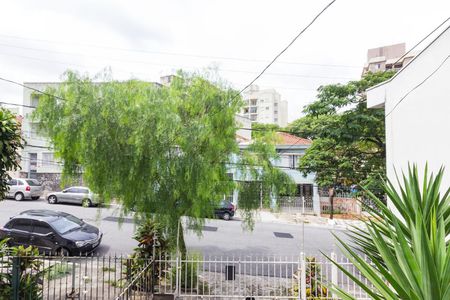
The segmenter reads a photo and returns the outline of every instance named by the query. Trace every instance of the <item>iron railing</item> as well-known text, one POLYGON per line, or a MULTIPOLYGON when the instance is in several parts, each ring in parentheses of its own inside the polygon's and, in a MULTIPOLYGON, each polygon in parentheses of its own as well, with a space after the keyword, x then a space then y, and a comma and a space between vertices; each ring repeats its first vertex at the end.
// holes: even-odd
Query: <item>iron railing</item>
MULTIPOLYGON (((179 256, 161 256, 154 260, 123 257, 102 257, 98 256, 80 257, 51 257, 45 256, 27 257, 0 256, 0 299, 42 299, 46 300, 73 299, 108 299, 117 300, 140 299, 206 299, 337 299, 328 287, 332 284, 337 286, 358 299, 370 299, 364 290, 353 282, 348 276, 322 255, 310 256, 302 254, 296 257, 278 256, 215 257, 195 255, 179 256)), ((337 257, 333 252, 330 256, 351 274, 371 288, 371 285, 350 261, 343 257, 337 257)))
POLYGON ((132 259, 128 257, 107 257, 95 256, 73 257, 43 256, 26 256, 22 257, 4 256, 0 258, 0 299, 28 299, 32 300, 43 299, 129 299, 119 295, 123 294, 127 296, 142 292, 151 292, 150 281, 142 278, 142 269, 148 270, 152 264, 150 259, 132 259))

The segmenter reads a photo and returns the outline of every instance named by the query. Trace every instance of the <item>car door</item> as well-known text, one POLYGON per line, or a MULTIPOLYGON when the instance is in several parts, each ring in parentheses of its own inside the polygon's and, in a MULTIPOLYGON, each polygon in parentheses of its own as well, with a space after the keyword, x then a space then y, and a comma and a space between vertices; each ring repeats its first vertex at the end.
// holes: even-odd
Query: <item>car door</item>
POLYGON ((56 234, 53 229, 47 223, 40 221, 33 221, 33 230, 30 239, 30 244, 38 248, 40 252, 46 253, 50 253, 57 248, 58 243, 56 238, 56 234))
POLYGON ((76 190, 75 188, 69 188, 62 191, 61 196, 58 196, 59 199, 61 199, 61 202, 74 203, 75 194, 76 190))
POLYGON ((19 219, 21 218, 12 220, 8 227, 8 229, 10 229, 8 236, 10 239, 11 244, 15 245, 16 246, 22 246, 20 245, 27 247, 30 243, 30 235, 32 231, 32 223, 30 219, 19 219))
POLYGON ((12 179, 7 182, 8 188, 7 196, 10 197, 14 197, 14 196, 17 191, 17 181, 16 179, 12 179))

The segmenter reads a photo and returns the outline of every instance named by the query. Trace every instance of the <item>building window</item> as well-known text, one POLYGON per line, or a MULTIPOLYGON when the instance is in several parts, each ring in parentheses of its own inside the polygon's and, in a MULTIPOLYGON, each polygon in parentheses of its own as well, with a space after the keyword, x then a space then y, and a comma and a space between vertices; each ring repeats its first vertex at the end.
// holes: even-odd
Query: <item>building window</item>
POLYGON ((297 168, 298 164, 298 156, 296 155, 290 155, 289 158, 289 168, 297 168))
POLYGON ((251 115, 250 118, 251 121, 256 121, 257 119, 257 115, 251 115))
POLYGON ((30 171, 36 171, 37 167, 37 153, 29 153, 29 163, 30 171))
POLYGON ((246 114, 249 112, 249 108, 247 107, 245 107, 243 111, 244 111, 245 115, 246 114))
POLYGON ((42 153, 42 165, 44 166, 48 166, 52 165, 52 164, 54 160, 54 156, 52 152, 46 152, 42 153))
POLYGON ((381 67, 381 65, 379 64, 377 64, 377 69, 380 69, 381 67))
POLYGON ((250 105, 254 106, 257 105, 257 99, 251 99, 250 101, 250 105))
POLYGON ((31 98, 31 106, 33 106, 37 107, 39 103, 39 96, 37 95, 32 95, 31 98))
POLYGON ((279 113, 278 112, 276 109, 274 112, 275 115, 279 113))
POLYGON ((257 107, 250 107, 250 113, 257 113, 257 107))
POLYGON ((269 110, 269 106, 266 106, 266 110, 269 110))
POLYGON ((277 107, 278 105, 278 103, 276 101, 274 104, 274 107, 277 107))
POLYGON ((278 118, 274 118, 274 122, 278 122, 278 118))

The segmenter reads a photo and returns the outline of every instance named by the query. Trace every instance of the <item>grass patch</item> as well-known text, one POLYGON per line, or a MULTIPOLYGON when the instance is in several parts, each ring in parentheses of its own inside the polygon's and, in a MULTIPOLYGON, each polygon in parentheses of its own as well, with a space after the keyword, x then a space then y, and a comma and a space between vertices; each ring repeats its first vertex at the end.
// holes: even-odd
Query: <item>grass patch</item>
POLYGON ((103 267, 102 270, 104 272, 115 272, 116 270, 116 268, 114 267, 103 267))
POLYGON ((57 279, 62 278, 68 275, 72 272, 73 267, 67 263, 57 263, 49 267, 44 270, 44 276, 49 280, 53 280, 57 279))

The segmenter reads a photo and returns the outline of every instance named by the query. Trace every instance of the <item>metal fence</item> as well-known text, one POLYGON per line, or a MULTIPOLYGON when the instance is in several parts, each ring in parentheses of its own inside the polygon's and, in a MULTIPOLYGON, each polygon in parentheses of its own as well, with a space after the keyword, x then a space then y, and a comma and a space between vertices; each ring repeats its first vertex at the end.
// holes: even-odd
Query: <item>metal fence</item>
MULTIPOLYGON (((358 299, 369 299, 365 292, 344 273, 323 256, 309 256, 302 254, 297 257, 276 256, 208 257, 193 255, 182 257, 159 257, 153 261, 146 259, 131 259, 127 257, 19 257, 5 256, 0 259, 0 299, 87 299, 114 299, 118 300, 139 299, 268 299, 339 299, 327 288, 331 284, 335 284, 358 299)), ((332 253, 331 257, 369 287, 370 283, 360 274, 353 264, 343 257, 338 257, 332 253)))
POLYGON ((152 262, 147 259, 131 259, 127 257, 105 257, 95 256, 83 257, 21 256, 2 256, 0 260, 0 299, 28 299, 32 300, 39 299, 126 299, 150 299, 151 291, 151 274, 147 271, 151 269, 152 262))
MULTIPOLYGON (((330 284, 335 284, 358 299, 369 299, 366 293, 332 263, 322 256, 309 257, 302 254, 298 257, 247 257, 209 257, 191 256, 183 258, 160 258, 155 260, 157 271, 157 283, 154 290, 161 294, 172 294, 182 299, 324 299, 337 299, 326 286, 330 284)), ((335 254, 331 254, 332 258, 363 282, 370 285, 350 262, 344 258, 337 258, 335 254)))
POLYGON ((281 211, 289 213, 298 213, 313 214, 314 212, 313 197, 287 196, 285 197, 280 197, 278 204, 281 211))

